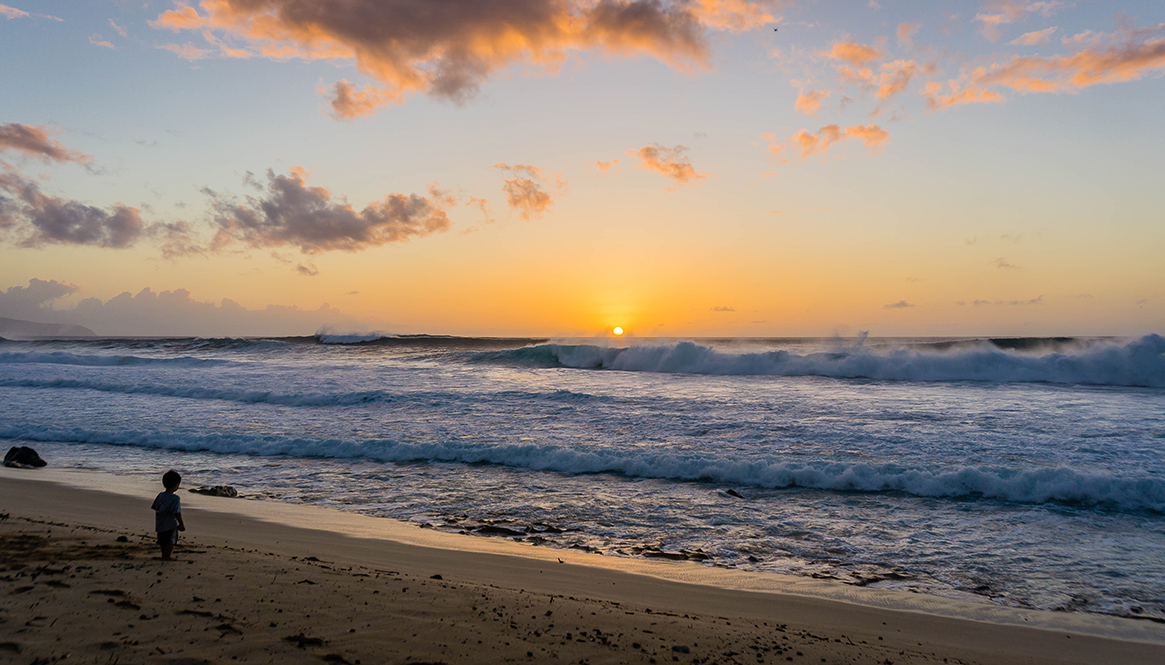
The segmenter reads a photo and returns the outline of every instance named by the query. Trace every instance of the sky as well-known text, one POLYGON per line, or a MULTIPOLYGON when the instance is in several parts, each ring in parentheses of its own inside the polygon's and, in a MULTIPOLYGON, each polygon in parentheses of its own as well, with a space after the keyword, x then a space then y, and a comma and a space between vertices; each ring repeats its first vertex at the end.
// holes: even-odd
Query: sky
POLYGON ((0 0, 0 317, 84 325, 103 335, 300 335, 320 331, 512 336, 596 336, 620 326, 636 337, 1137 335, 1165 331, 1165 122, 1165 4, 1157 0, 774 1, 740 0, 0 0))

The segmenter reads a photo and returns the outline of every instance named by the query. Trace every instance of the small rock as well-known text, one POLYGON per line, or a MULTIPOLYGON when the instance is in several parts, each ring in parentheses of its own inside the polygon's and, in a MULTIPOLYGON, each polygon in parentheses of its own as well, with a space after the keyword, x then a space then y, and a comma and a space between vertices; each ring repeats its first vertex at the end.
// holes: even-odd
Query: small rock
POLYGON ((7 467, 29 469, 43 467, 47 464, 37 453, 34 449, 26 446, 14 447, 10 448, 4 458, 3 465, 7 467))
POLYGON ((686 654, 690 653, 690 648, 685 645, 676 645, 671 648, 673 652, 686 654))
POLYGON ((220 485, 218 486, 202 486, 188 490, 190 492, 212 496, 232 498, 238 497, 238 493, 232 486, 220 485))
POLYGON ((725 493, 729 496, 737 498, 745 498, 734 489, 728 489, 725 493))

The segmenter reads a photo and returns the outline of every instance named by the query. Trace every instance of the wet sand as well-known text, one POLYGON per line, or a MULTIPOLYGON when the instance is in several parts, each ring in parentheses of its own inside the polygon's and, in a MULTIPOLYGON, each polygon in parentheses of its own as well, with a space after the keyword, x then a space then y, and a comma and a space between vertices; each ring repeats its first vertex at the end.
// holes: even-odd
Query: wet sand
POLYGON ((433 533, 395 522, 302 506, 200 496, 181 490, 187 526, 172 563, 159 561, 148 506, 158 488, 97 475, 0 469, 0 661, 18 663, 414 663, 968 663, 1165 663, 1165 626, 1127 619, 1006 610, 986 604, 965 604, 858 589, 836 589, 835 598, 806 595, 809 582, 719 570, 688 563, 634 561, 519 545, 498 540, 433 533))

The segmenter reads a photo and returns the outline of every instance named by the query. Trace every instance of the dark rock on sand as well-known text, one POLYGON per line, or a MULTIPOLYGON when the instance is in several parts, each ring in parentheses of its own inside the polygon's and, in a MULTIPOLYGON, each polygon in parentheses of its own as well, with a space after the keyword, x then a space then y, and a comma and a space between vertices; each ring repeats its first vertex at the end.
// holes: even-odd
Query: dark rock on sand
POLYGON ((235 498, 239 495, 233 487, 224 485, 218 486, 201 486, 197 488, 189 489, 190 492, 212 496, 235 498))
POLYGON ((517 531, 509 528, 490 525, 475 528, 473 532, 480 535, 497 536, 522 537, 527 534, 521 531, 517 531))
POLYGON ((3 465, 7 467, 20 468, 37 468, 46 466, 47 464, 37 453, 34 449, 26 446, 14 447, 9 450, 4 459, 3 465))
POLYGON ((733 489, 729 489, 724 492, 729 496, 737 498, 744 498, 743 496, 733 489))

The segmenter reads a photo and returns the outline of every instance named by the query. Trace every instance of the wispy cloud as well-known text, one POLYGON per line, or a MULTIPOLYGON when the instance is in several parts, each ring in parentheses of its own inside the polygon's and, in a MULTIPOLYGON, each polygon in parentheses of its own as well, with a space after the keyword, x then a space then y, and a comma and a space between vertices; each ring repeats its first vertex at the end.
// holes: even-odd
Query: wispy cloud
POLYGON ((8 20, 30 18, 42 18, 62 23, 63 19, 52 15, 32 13, 13 7, 2 4, 0 4, 0 15, 8 20))
POLYGON ((817 132, 810 132, 806 129, 799 130, 788 142, 789 145, 799 148, 803 159, 817 153, 825 153, 832 145, 847 139, 860 139, 871 152, 877 152, 889 139, 889 132, 875 124, 850 126, 844 129, 835 123, 820 128, 817 132))
POLYGON ((672 180, 677 186, 696 185, 713 175, 694 168, 685 154, 687 150, 686 146, 680 145, 670 148, 663 147, 656 144, 650 144, 633 153, 640 158, 639 168, 666 176, 672 180))
POLYGON ((90 165, 94 162, 92 157, 80 151, 67 148, 58 141, 50 138, 49 133, 44 127, 10 122, 0 125, 0 151, 7 150, 15 151, 47 161, 62 162, 73 162, 85 165, 90 165))
POLYGON ((883 309, 903 309, 910 308, 914 307, 914 305, 904 300, 899 301, 891 304, 884 305, 883 309))
POLYGON ((104 40, 100 34, 94 34, 89 37, 89 43, 93 45, 115 50, 118 50, 111 42, 104 40))
MULTIPOLYGON (((512 166, 499 162, 493 167, 513 176, 504 180, 503 191, 507 197, 507 202, 511 210, 517 211, 526 220, 543 215, 553 203, 553 197, 548 188, 543 169, 529 165, 519 164, 512 166)), ((566 181, 558 174, 554 184, 556 194, 560 192, 566 187, 566 181)))
POLYGON ((156 47, 160 49, 170 51, 180 58, 192 62, 208 58, 213 54, 211 50, 199 48, 188 42, 184 44, 163 44, 156 47))
POLYGON ((1008 44, 1029 46, 1045 44, 1049 42, 1053 34, 1057 31, 1057 27, 1052 26, 1043 30, 1028 32, 1013 40, 1008 44))
POLYGON ((992 0, 984 11, 976 15, 974 20, 982 23, 982 34, 991 41, 998 41, 1001 35, 1001 26, 1021 20, 1028 14, 1037 13, 1046 17, 1051 15, 1058 9, 1064 6, 1064 2, 1054 1, 1041 1, 1037 2, 1009 0, 992 0))

